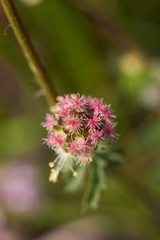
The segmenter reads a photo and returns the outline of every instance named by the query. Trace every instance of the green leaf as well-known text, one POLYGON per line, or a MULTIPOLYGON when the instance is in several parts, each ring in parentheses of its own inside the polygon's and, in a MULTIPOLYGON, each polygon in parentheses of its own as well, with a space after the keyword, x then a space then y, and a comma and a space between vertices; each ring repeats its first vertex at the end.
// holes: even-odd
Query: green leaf
POLYGON ((126 159, 122 152, 122 150, 118 148, 116 148, 104 142, 101 142, 98 147, 95 151, 95 155, 99 158, 106 161, 108 163, 114 165, 121 165, 125 163, 126 161, 126 159))
POLYGON ((105 161, 102 160, 97 158, 94 158, 92 167, 92 172, 90 175, 88 185, 88 191, 87 196, 85 200, 86 203, 85 204, 86 209, 89 208, 91 208, 96 209, 98 206, 101 191, 105 189, 107 185, 106 181, 106 177, 105 174, 104 169, 106 165, 105 161))

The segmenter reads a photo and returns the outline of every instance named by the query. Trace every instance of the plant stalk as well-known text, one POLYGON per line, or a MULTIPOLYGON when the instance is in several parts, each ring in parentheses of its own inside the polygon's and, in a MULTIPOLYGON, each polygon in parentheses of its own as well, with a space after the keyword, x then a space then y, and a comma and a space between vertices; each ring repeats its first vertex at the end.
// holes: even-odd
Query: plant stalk
POLYGON ((37 54, 27 33, 24 26, 22 21, 19 15, 13 0, 0 0, 1 5, 13 31, 17 40, 18 40, 19 44, 26 59, 30 68, 33 73, 47 100, 51 108, 54 104, 55 104, 55 102, 57 94, 52 82, 47 73, 45 69, 41 63, 37 54))

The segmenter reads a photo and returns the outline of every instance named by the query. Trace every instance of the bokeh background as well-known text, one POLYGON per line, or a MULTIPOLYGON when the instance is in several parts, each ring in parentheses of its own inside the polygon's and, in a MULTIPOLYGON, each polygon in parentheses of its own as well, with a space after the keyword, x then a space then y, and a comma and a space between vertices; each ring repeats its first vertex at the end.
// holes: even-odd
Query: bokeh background
POLYGON ((125 160, 125 164, 118 166, 107 166, 106 171, 108 188, 102 192, 98 210, 90 210, 84 213, 81 210, 81 198, 84 192, 70 193, 65 192, 65 180, 62 175, 59 182, 55 184, 49 183, 48 178, 49 173, 48 162, 55 158, 54 153, 41 143, 46 134, 40 125, 49 109, 40 89, 29 69, 5 16, 0 7, 0 165, 0 240, 49 240, 53 239, 80 240, 104 240, 158 240, 160 235, 160 78, 160 0, 149 1, 141 0, 14 0, 26 28, 40 57, 60 95, 78 92, 82 94, 103 97, 107 104, 111 103, 117 115, 118 126, 116 131, 121 134, 120 141, 112 145, 122 150, 125 160))

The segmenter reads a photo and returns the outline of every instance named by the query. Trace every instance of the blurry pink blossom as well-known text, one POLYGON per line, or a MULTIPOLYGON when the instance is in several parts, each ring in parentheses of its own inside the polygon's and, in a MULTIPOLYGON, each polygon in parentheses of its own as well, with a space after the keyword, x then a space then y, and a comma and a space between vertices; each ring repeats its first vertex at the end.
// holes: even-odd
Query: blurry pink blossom
POLYGON ((22 163, 14 163, 6 165, 1 171, 0 174, 0 200, 4 206, 5 207, 11 212, 17 214, 29 213, 30 212, 36 209, 40 203, 41 196, 40 191, 38 184, 38 177, 36 172, 33 166, 28 163, 24 163, 20 162, 22 163))
POLYGON ((4 229, 0 229, 0 239, 3 240, 18 240, 22 239, 22 235, 21 237, 20 234, 16 233, 14 230, 5 228, 4 229))

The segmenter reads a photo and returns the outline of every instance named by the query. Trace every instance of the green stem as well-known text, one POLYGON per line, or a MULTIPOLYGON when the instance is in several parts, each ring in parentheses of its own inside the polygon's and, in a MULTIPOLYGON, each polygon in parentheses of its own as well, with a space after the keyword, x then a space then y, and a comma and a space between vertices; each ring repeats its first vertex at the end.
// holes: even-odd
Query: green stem
POLYGON ((13 0, 0 0, 1 4, 10 24, 13 31, 18 41, 21 48, 30 68, 38 82, 50 106, 50 107, 54 105, 57 94, 52 82, 49 77, 46 71, 41 63, 37 54, 33 47, 32 43, 25 29, 22 21, 18 13, 14 3, 13 0))

